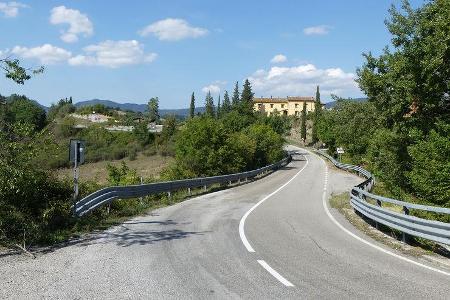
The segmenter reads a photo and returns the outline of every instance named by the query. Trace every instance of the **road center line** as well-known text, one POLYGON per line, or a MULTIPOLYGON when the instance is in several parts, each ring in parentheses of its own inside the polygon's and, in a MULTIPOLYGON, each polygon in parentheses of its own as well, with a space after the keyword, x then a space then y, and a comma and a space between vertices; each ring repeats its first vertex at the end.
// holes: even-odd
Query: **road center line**
POLYGON ((276 190, 261 200, 248 210, 241 219, 239 225, 239 234, 242 242, 246 248, 249 252, 255 252, 255 251, 247 240, 244 229, 246 219, 254 209, 255 209, 262 203, 278 192, 286 186, 300 174, 305 168, 308 164, 308 160, 306 156, 304 156, 306 161, 306 163, 301 170, 296 173, 292 178, 276 190))
POLYGON ((260 265, 265 269, 274 277, 284 285, 289 287, 293 287, 294 285, 286 279, 271 267, 263 260, 257 260, 260 265))
MULTIPOLYGON (((330 220, 335 224, 342 230, 354 238, 363 243, 380 251, 397 258, 404 261, 411 263, 429 270, 437 272, 444 275, 450 276, 450 273, 444 271, 415 261, 394 253, 374 244, 373 244, 366 240, 358 236, 347 229, 336 220, 328 209, 326 193, 326 189, 325 187, 322 197, 322 203, 325 211, 330 220)), ((326 178, 328 175, 328 167, 325 162, 323 158, 319 157, 325 165, 326 169, 326 178)))

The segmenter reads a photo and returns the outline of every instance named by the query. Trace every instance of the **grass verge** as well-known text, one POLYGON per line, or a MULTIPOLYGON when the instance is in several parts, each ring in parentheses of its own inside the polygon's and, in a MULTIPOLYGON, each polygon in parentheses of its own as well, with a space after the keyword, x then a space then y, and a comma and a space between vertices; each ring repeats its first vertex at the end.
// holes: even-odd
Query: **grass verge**
POLYGON ((380 242, 387 246, 388 246, 405 254, 418 257, 428 255, 435 253, 450 259, 450 253, 447 249, 440 245, 424 239, 411 237, 408 244, 401 242, 402 236, 401 232, 381 224, 380 223, 377 230, 374 222, 354 211, 353 207, 350 204, 348 192, 336 195, 332 195, 329 201, 330 206, 336 209, 356 228, 375 240, 380 242))

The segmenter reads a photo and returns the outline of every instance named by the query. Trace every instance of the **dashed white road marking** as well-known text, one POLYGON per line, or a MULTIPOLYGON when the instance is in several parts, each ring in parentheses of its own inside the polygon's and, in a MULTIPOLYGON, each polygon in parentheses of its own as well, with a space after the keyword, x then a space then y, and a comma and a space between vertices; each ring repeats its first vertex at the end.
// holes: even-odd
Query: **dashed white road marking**
MULTIPOLYGON (((429 270, 434 271, 447 276, 450 276, 450 273, 444 271, 418 262, 402 256, 394 253, 381 247, 371 243, 368 241, 358 236, 347 229, 336 220, 333 216, 329 210, 327 205, 326 190, 326 183, 322 197, 322 203, 325 211, 330 220, 338 226, 342 230, 354 238, 361 242, 382 252, 402 260, 424 268, 429 270)), ((319 157, 326 166, 326 179, 328 176, 328 167, 325 162, 323 158, 319 157)))
POLYGON ((261 200, 248 210, 241 219, 239 225, 239 234, 242 242, 246 248, 249 252, 255 252, 255 251, 247 240, 244 229, 246 219, 254 209, 255 209, 262 203, 274 195, 281 190, 286 186, 293 180, 305 169, 309 162, 306 156, 304 156, 306 161, 306 163, 301 170, 300 170, 288 181, 276 190, 261 200))
POLYGON ((274 277, 284 285, 288 287, 293 287, 294 285, 286 279, 271 267, 263 260, 257 260, 260 265, 265 269, 274 277))

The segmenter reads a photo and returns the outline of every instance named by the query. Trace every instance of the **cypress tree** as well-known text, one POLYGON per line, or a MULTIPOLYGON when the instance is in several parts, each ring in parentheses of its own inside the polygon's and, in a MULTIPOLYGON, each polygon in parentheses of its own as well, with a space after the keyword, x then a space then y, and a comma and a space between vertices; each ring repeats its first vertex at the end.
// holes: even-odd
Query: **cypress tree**
POLYGON ((312 142, 314 143, 318 142, 317 128, 319 120, 320 120, 321 108, 320 95, 319 86, 317 86, 316 92, 316 96, 314 108, 314 116, 312 132, 312 142))
POLYGON ((305 143, 306 139, 306 102, 303 103, 303 108, 301 118, 301 138, 305 143))
POLYGON ((218 98, 217 113, 217 117, 219 118, 221 116, 222 112, 221 104, 221 100, 220 93, 218 98))
POLYGON ((253 101, 254 93, 252 92, 251 85, 248 79, 246 79, 244 83, 240 101, 241 111, 244 113, 253 113, 253 101))
POLYGON ((231 110, 231 105, 229 95, 227 91, 225 91, 224 96, 224 98, 221 110, 222 112, 223 115, 231 110))
POLYGON ((195 98, 194 91, 191 96, 190 109, 190 118, 193 118, 195 115, 195 98))
POLYGON ((239 106, 240 100, 239 90, 238 81, 236 81, 236 82, 232 98, 232 108, 235 109, 239 106))
POLYGON ((206 115, 211 117, 215 117, 214 99, 213 98, 210 91, 208 91, 208 92, 205 99, 205 111, 206 115))

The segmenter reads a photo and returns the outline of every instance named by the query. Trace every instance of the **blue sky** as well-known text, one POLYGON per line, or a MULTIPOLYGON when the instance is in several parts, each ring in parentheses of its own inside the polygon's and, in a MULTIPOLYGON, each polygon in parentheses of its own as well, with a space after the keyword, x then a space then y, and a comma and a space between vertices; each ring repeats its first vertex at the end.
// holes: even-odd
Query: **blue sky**
MULTIPOLYGON (((232 91, 235 82, 250 78, 256 96, 314 96, 317 83, 321 86, 323 100, 329 101, 331 92, 343 96, 357 97, 362 95, 353 80, 358 66, 363 63, 362 53, 369 51, 377 53, 391 40, 384 23, 390 4, 400 5, 400 1, 371 0, 323 1, 190 1, 99 1, 89 0, 67 1, 33 1, 7 2, 0 0, 0 57, 10 56, 20 58, 27 67, 45 65, 46 71, 21 87, 0 77, 0 94, 7 95, 14 93, 25 94, 45 105, 55 102, 60 98, 72 96, 75 102, 96 98, 124 102, 146 103, 150 97, 159 96, 161 108, 180 108, 188 106, 191 92, 195 92, 198 105, 202 105, 206 91, 210 89, 215 98, 225 90, 232 91)), ((414 5, 423 3, 417 0, 414 5)))

